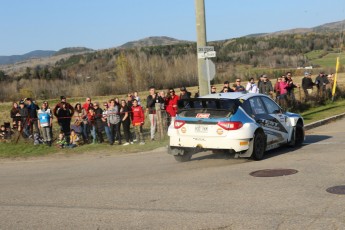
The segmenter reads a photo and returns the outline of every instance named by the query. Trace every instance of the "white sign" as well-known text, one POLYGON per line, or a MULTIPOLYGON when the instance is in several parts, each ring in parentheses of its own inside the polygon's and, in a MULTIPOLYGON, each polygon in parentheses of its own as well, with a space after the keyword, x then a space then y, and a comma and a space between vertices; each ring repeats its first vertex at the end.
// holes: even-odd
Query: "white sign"
POLYGON ((210 80, 214 79, 216 72, 215 64, 210 60, 206 59, 206 61, 202 66, 203 75, 206 79, 206 80, 210 81, 210 80))
POLYGON ((214 47, 212 46, 206 46, 202 47, 198 47, 198 53, 203 52, 205 52, 214 51, 214 47))
POLYGON ((209 58, 216 57, 216 51, 210 51, 208 52, 202 52, 204 53, 198 52, 198 59, 209 58))

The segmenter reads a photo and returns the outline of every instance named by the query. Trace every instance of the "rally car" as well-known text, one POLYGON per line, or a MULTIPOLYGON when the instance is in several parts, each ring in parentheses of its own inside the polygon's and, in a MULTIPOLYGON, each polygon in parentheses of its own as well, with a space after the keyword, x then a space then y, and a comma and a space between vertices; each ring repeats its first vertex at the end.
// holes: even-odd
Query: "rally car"
POLYGON ((191 99, 179 100, 178 105, 178 112, 174 122, 168 127, 168 136, 170 137, 168 153, 174 156, 177 161, 182 162, 190 160, 193 154, 203 151, 212 150, 213 152, 226 151, 234 153, 236 157, 251 157, 256 160, 261 160, 264 156, 265 151, 279 147, 283 145, 298 146, 302 145, 305 137, 304 128, 304 119, 298 114, 286 112, 274 101, 269 97, 263 94, 247 93, 217 93, 191 99))

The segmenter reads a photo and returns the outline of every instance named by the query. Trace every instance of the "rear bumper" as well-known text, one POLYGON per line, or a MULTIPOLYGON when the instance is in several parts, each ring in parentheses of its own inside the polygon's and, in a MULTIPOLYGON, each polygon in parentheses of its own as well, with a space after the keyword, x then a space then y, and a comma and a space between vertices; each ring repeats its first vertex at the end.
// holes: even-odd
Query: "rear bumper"
POLYGON ((188 137, 184 136, 184 137, 173 136, 171 137, 170 138, 170 147, 175 148, 173 147, 182 148, 197 148, 207 150, 219 149, 234 150, 235 152, 239 152, 248 150, 250 142, 250 138, 238 139, 230 139, 226 137, 192 137, 188 136, 188 137))

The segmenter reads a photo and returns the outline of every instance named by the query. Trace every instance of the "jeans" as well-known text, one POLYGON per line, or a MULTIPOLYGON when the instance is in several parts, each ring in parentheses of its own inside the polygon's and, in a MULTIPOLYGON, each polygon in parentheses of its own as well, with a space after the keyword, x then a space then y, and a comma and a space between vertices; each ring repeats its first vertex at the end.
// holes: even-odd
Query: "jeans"
POLYGON ((120 128, 121 124, 120 122, 116 124, 110 124, 110 130, 112 138, 112 142, 111 142, 112 144, 115 140, 115 138, 118 139, 120 145, 121 143, 121 135, 120 128))
POLYGON ((111 145, 114 141, 114 139, 109 126, 107 125, 104 126, 104 127, 107 138, 110 144, 111 142, 111 145))

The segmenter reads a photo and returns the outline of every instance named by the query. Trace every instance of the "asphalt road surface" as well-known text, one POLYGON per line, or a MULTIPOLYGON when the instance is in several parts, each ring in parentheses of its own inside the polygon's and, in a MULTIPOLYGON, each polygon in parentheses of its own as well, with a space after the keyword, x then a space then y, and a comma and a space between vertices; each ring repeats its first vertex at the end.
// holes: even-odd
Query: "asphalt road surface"
POLYGON ((227 155, 208 152, 193 156, 192 161, 185 163, 179 163, 162 148, 151 152, 136 154, 110 154, 76 155, 69 157, 48 157, 29 160, 0 160, 0 229, 257 229, 345 229, 345 195, 337 195, 326 192, 327 187, 345 185, 345 119, 307 131, 305 145, 300 149, 284 148, 269 152, 266 158, 259 162, 243 159, 235 159, 227 155), (298 169, 296 174, 278 177, 254 177, 248 174, 258 169, 298 169))

